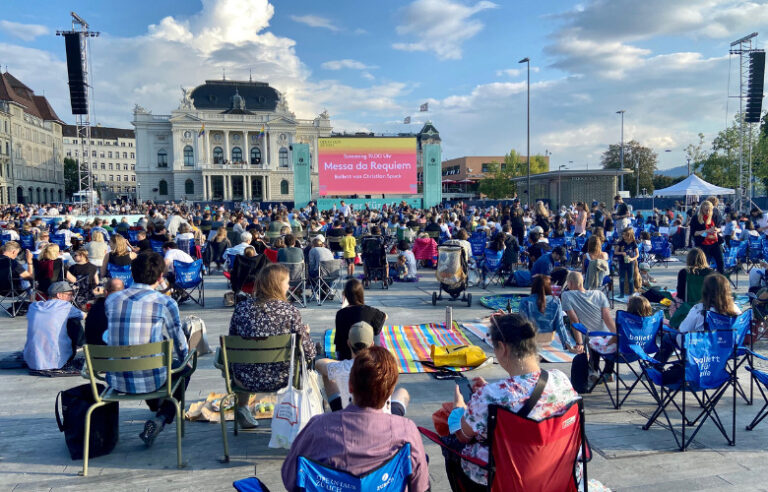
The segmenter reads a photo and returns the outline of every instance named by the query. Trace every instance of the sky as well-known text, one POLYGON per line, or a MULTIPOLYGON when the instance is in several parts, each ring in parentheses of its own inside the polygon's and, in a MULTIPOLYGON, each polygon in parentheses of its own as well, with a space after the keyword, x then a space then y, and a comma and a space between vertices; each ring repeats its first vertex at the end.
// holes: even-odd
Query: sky
POLYGON ((94 99, 93 122, 129 129, 135 103, 157 114, 167 114, 178 106, 182 87, 193 88, 208 79, 260 80, 282 91, 298 118, 310 118, 327 109, 335 131, 415 132, 429 119, 441 133, 443 159, 472 155, 502 155, 512 150, 526 154, 526 65, 517 61, 530 57, 530 145, 532 154, 550 153, 552 170, 563 164, 570 169, 598 168, 602 152, 620 141, 621 120, 616 111, 624 110, 624 138, 651 147, 658 153, 660 170, 685 164, 684 148, 704 132, 708 142, 732 119, 737 107, 738 74, 738 57, 729 55, 729 42, 759 31, 754 47, 764 48, 768 33, 768 0, 602 0, 529 2, 504 0, 389 0, 385 2, 342 0, 323 2, 308 0, 136 0, 124 2, 37 0, 32 2, 8 0, 0 18, 0 65, 40 94, 45 94, 62 120, 74 123, 69 103, 63 38, 54 32, 71 28, 70 11, 75 11, 101 34, 90 42, 94 99), (429 112, 418 110, 427 101, 429 112))

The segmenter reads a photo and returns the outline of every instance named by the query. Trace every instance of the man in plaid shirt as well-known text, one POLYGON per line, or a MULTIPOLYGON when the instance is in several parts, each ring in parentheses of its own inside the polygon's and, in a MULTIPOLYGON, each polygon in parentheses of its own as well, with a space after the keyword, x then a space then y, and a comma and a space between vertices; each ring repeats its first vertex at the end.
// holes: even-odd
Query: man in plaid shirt
MULTIPOLYGON (((173 342, 177 361, 183 361, 188 353, 188 345, 181 324, 178 306, 175 300, 155 290, 165 271, 165 263, 162 256, 154 251, 139 255, 132 263, 131 268, 134 284, 130 288, 111 294, 105 303, 108 326, 105 339, 108 345, 137 345, 162 341, 165 333, 173 342)), ((140 371, 113 373, 106 373, 106 380, 110 387, 118 391, 133 394, 155 392, 166 383, 166 368, 140 371)), ((175 407, 170 401, 159 399, 146 400, 150 410, 156 412, 156 416, 145 423, 144 431, 139 436, 149 448, 165 425, 173 421, 175 414, 175 407)), ((185 377, 185 385, 180 385, 173 396, 179 401, 189 381, 191 369, 175 373, 173 378, 185 377)))

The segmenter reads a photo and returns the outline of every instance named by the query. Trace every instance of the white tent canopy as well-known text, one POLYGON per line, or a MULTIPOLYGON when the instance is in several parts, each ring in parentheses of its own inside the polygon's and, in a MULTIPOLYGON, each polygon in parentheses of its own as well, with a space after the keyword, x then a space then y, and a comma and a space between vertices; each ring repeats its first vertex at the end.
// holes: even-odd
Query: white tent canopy
POLYGON ((735 194, 735 190, 716 186, 705 181, 694 174, 691 174, 684 180, 670 187, 654 191, 654 196, 692 196, 715 195, 730 195, 735 194))

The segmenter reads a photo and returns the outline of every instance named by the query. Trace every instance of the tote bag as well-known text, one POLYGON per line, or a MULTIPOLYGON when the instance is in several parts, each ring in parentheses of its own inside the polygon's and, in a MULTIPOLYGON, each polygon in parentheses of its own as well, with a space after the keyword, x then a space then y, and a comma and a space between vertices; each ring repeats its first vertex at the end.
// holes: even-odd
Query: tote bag
POLYGON ((275 407, 271 425, 271 436, 269 444, 269 448, 290 448, 295 438, 313 416, 322 413, 322 395, 319 388, 316 373, 311 375, 307 368, 303 351, 300 349, 301 365, 301 376, 300 381, 301 389, 296 389, 293 384, 295 363, 294 359, 295 353, 296 335, 292 339, 292 358, 289 371, 288 385, 277 392, 277 403, 275 407))
MULTIPOLYGON (((79 460, 83 458, 83 448, 85 432, 85 416, 90 406, 95 402, 90 384, 88 383, 61 392, 57 395, 55 405, 55 416, 60 431, 64 433, 66 443, 72 460, 79 460), (61 405, 61 414, 59 410, 59 401, 61 405)), ((89 457, 93 458, 109 454, 117 444, 119 435, 119 408, 117 402, 111 402, 94 410, 91 417, 91 424, 89 444, 89 457)), ((99 384, 97 388, 100 394, 104 390, 104 386, 99 384)))

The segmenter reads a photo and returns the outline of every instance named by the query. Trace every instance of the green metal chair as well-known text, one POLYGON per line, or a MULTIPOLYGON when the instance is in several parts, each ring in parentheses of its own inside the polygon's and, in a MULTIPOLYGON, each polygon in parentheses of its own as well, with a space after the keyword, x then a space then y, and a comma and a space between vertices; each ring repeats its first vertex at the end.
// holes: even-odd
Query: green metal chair
MULTIPOLYGON (((221 414, 220 418, 224 451, 224 457, 220 460, 223 464, 229 462, 229 454, 227 434, 227 425, 223 410, 227 407, 226 402, 233 398, 233 410, 237 407, 237 393, 252 393, 238 385, 234 380, 230 368, 230 364, 268 364, 282 362, 294 362, 294 386, 299 387, 300 369, 300 339, 292 340, 297 335, 293 334, 284 334, 252 339, 245 339, 239 336, 220 336, 221 350, 220 352, 222 371, 226 386, 226 394, 221 400, 220 404, 221 414), (291 350, 292 344, 294 348, 293 356, 291 350)), ((234 421, 234 435, 238 434, 237 417, 234 421)))
POLYGON ((193 348, 178 369, 172 369, 173 349, 171 340, 164 341, 138 345, 115 346, 85 345, 84 349, 86 365, 83 374, 90 382, 95 403, 86 412, 82 476, 87 476, 88 468, 90 429, 91 414, 94 410, 111 402, 145 400, 160 398, 170 400, 176 408, 177 466, 183 469, 181 439, 184 434, 184 419, 185 397, 183 392, 181 403, 173 397, 173 393, 185 378, 180 378, 173 383, 172 375, 183 370, 188 363, 192 361, 192 373, 197 367, 197 352, 193 348), (142 371, 166 368, 166 384, 155 392, 132 394, 119 392, 109 387, 98 393, 98 381, 107 382, 101 373, 142 371))

